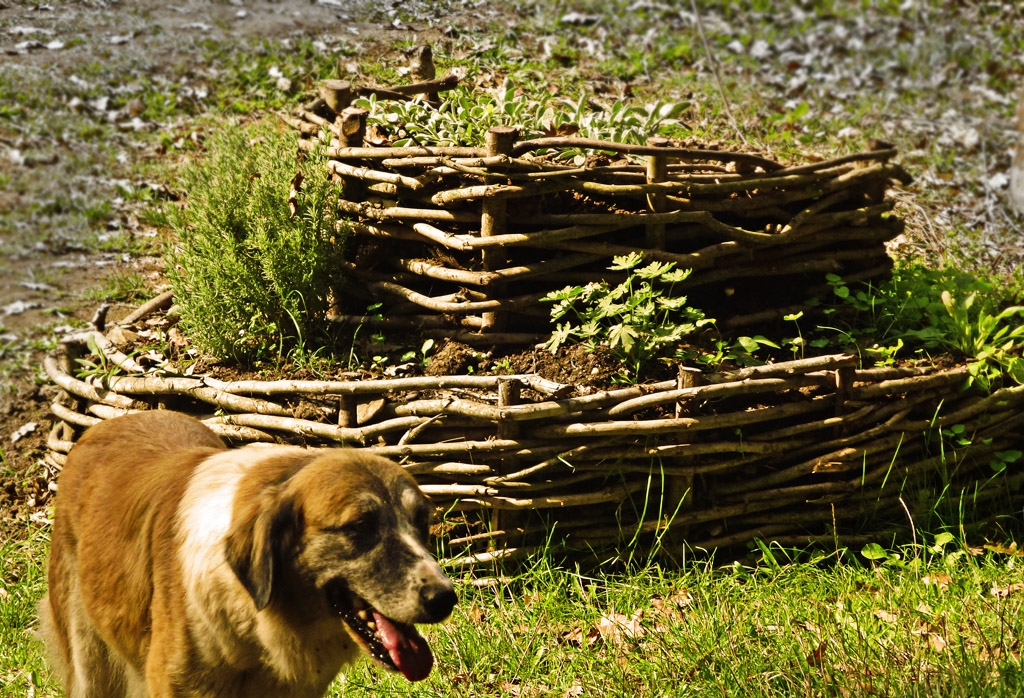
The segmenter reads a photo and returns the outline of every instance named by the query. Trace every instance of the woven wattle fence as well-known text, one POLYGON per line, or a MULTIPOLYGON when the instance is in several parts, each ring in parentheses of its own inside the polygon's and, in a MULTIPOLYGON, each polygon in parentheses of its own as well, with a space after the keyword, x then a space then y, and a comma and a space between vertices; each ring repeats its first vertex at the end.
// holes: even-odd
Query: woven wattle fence
MULTIPOLYGON (((551 545, 573 551, 603 550, 634 541, 711 548, 740 546, 758 537, 791 544, 856 540, 866 522, 904 521, 916 506, 907 484, 933 482, 970 489, 973 505, 984 508, 987 500, 1019 501, 1020 476, 991 478, 990 460, 996 452, 1021 445, 1023 386, 1006 387, 988 395, 963 388, 967 369, 857 368, 854 356, 832 355, 700 376, 684 371, 679 380, 608 390, 580 390, 532 375, 420 377, 337 381, 253 380, 226 382, 207 376, 183 376, 170 365, 145 364, 120 352, 104 332, 92 331, 66 337, 60 355, 46 358, 46 374, 61 389, 51 408, 58 420, 50 434, 48 461, 58 469, 83 427, 136 410, 170 408, 192 413, 233 443, 276 442, 364 448, 396 460, 417 478, 442 515, 439 538, 449 562, 472 565, 520 555, 551 545), (72 367, 81 357, 100 362, 109 367, 105 377, 77 377, 72 367), (941 432, 955 426, 970 438, 967 446, 944 440, 941 432)), ((168 328, 171 323, 160 314, 117 326, 116 331, 168 328)))
POLYGON ((904 229, 885 193, 893 183, 910 181, 889 145, 872 143, 870 151, 812 164, 786 166, 756 154, 679 147, 666 138, 651 138, 645 146, 567 137, 518 140, 517 130, 500 126, 487 131, 486 147, 365 147, 365 110, 349 107, 336 114, 319 101, 314 105, 332 119, 302 108, 286 120, 310 138, 299 141, 302 149, 326 148, 329 169, 343 186, 339 209, 349 220, 341 225, 355 237, 347 244, 345 303, 332 319, 355 326, 405 328, 479 345, 533 343, 546 334, 550 305, 539 300, 551 291, 600 280, 617 281, 620 275, 608 271, 614 256, 638 253, 647 261, 673 262, 693 273, 674 288, 729 330, 775 319, 803 308, 825 288, 825 276, 833 272, 848 282, 878 278, 892 267, 884 245, 904 229), (379 303, 379 313, 364 314, 365 307, 379 303))
MULTIPOLYGON (((124 333, 168 333, 175 323, 163 312, 173 301, 167 294, 115 325, 69 336, 44 368, 60 390, 51 407, 57 420, 49 436, 47 461, 58 470, 81 430, 96 422, 141 409, 177 409, 194 415, 233 443, 277 442, 367 449, 394 459, 413 474, 438 508, 441 553, 451 564, 482 565, 553 547, 570 553, 657 547, 666 552, 739 547, 759 538, 794 545, 850 543, 904 525, 931 505, 908 496, 922 487, 971 492, 971 507, 1019 507, 1021 475, 994 474, 989 464, 1003 450, 1021 446, 1023 387, 1003 387, 990 394, 965 389, 967 368, 860 368, 854 356, 830 355, 708 374, 681 368, 677 380, 610 389, 560 384, 536 374, 419 376, 389 379, 356 373, 333 380, 218 380, 210 375, 187 375, 162 355, 129 356, 124 333), (78 371, 80 358, 104 370, 78 371)), ((694 271, 677 287, 727 333, 812 307, 834 273, 848 283, 880 277, 892 266, 883 246, 903 229, 885 190, 908 179, 888 147, 812 164, 784 165, 754 154, 685 148, 657 138, 642 146, 570 138, 519 141, 514 129, 492 128, 485 148, 365 147, 365 111, 344 106, 349 86, 333 93, 337 112, 321 101, 286 119, 306 136, 301 149, 327 148, 330 169, 343 186, 339 205, 348 239, 336 322, 401 330, 411 337, 435 336, 512 351, 550 336, 549 305, 540 298, 567 285, 617 279, 608 268, 615 256, 633 253, 694 271)))

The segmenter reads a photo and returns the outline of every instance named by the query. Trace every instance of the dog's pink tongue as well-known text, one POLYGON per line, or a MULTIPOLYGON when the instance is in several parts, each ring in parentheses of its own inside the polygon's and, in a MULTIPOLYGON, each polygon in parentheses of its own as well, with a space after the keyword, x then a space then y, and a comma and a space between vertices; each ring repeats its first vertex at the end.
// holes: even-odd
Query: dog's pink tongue
POLYGON ((394 622, 375 611, 373 613, 378 635, 395 665, 409 681, 419 681, 425 679, 432 669, 433 659, 432 653, 427 642, 412 625, 394 622))

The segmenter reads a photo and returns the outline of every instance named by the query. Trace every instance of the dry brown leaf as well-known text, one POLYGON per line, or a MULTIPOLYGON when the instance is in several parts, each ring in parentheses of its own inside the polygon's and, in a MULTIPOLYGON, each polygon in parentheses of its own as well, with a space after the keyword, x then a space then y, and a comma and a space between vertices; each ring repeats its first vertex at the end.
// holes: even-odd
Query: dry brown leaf
POLYGON ((808 621, 799 621, 797 625, 807 631, 813 634, 820 639, 821 637, 821 630, 819 626, 812 622, 808 621))
POLYGON ((694 599, 693 595, 685 588, 673 591, 666 600, 680 609, 686 608, 692 604, 694 599))
POLYGON ((566 689, 563 693, 563 698, 579 698, 584 695, 584 688, 580 682, 574 681, 573 685, 566 689))
POLYGON ((579 132, 580 129, 578 125, 571 123, 565 123, 556 127, 552 124, 549 124, 543 127, 542 134, 545 137, 565 137, 574 135, 579 132))
POLYGON ((929 645, 934 652, 939 653, 944 652, 948 642, 940 635, 931 633, 927 635, 929 645))
POLYGON ((926 585, 935 585, 939 590, 944 591, 948 589, 948 587, 952 580, 950 575, 940 572, 936 572, 923 576, 921 579, 922 583, 926 585))
POLYGON ((591 627, 585 633, 581 626, 577 625, 562 634, 560 639, 563 643, 581 648, 594 645, 601 637, 601 632, 595 627, 591 627))
POLYGON ((921 623, 911 630, 911 633, 926 639, 930 648, 936 653, 940 653, 944 651, 948 643, 939 631, 941 629, 939 625, 928 623, 921 623))
POLYGON ((667 606, 673 606, 679 609, 683 609, 689 606, 693 603, 693 595, 683 588, 678 588, 674 591, 669 596, 665 597, 656 596, 651 598, 651 602, 656 608, 658 605, 667 606))
POLYGON ((523 599, 524 605, 528 608, 535 604, 543 599, 543 596, 538 590, 527 595, 523 599))
POLYGON ((140 335, 130 330, 115 325, 106 331, 105 336, 117 347, 123 349, 139 339, 140 335))
POLYGON ((486 613, 483 608, 479 606, 475 601, 469 609, 467 613, 469 619, 472 624, 476 626, 481 626, 486 622, 487 618, 486 613))
POLYGON ((1005 587, 1001 587, 994 583, 993 584, 990 590, 990 594, 999 598, 1006 598, 1024 588, 1024 583, 1018 583, 1013 583, 1005 587))
POLYGON ((365 142, 376 147, 382 147, 391 145, 392 140, 386 130, 376 124, 371 124, 367 126, 365 142))
POLYGON ((640 622, 643 616, 643 609, 638 609, 631 617, 613 611, 603 615, 597 626, 597 630, 605 641, 614 646, 620 646, 628 639, 635 639, 643 636, 647 632, 640 622))
POLYGON ((502 691, 512 696, 516 697, 521 694, 521 686, 508 680, 503 680, 500 685, 502 691))
POLYGON ((289 217, 294 218, 298 212, 298 207, 297 200, 303 179, 302 171, 298 171, 294 176, 291 182, 291 186, 288 201, 288 205, 290 214, 289 217))
POLYGON ((807 664, 811 667, 817 667, 821 666, 824 660, 826 647, 826 643, 822 640, 815 649, 806 658, 807 664))
POLYGON ((897 623, 897 614, 884 610, 880 609, 875 611, 874 611, 873 615, 883 621, 889 623, 897 623))
POLYGON ((681 610, 692 604, 693 597, 686 589, 672 592, 668 597, 655 596, 651 598, 651 605, 654 610, 655 628, 661 633, 668 629, 661 621, 666 620, 671 624, 677 624, 682 622, 686 619, 681 610))
POLYGON ((986 544, 982 547, 986 550, 1000 554, 1009 555, 1019 557, 1024 556, 1024 551, 1019 550, 1015 540, 1008 545, 998 544, 986 544))

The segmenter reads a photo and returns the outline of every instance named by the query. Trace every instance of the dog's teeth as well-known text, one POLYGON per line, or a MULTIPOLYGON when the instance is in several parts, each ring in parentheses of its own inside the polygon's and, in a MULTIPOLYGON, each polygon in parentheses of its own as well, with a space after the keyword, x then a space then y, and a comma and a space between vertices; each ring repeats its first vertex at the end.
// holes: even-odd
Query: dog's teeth
POLYGON ((371 621, 371 617, 369 613, 366 609, 362 609, 357 612, 358 617, 362 620, 367 622, 371 621))

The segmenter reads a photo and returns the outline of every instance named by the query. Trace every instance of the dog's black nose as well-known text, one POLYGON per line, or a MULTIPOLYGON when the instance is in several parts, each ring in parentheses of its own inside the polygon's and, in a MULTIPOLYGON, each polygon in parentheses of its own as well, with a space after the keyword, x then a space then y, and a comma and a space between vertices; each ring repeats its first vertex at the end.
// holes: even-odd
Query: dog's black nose
POLYGON ((448 617, 457 602, 457 595, 449 584, 443 585, 426 585, 420 591, 421 605, 433 622, 438 622, 448 617))

